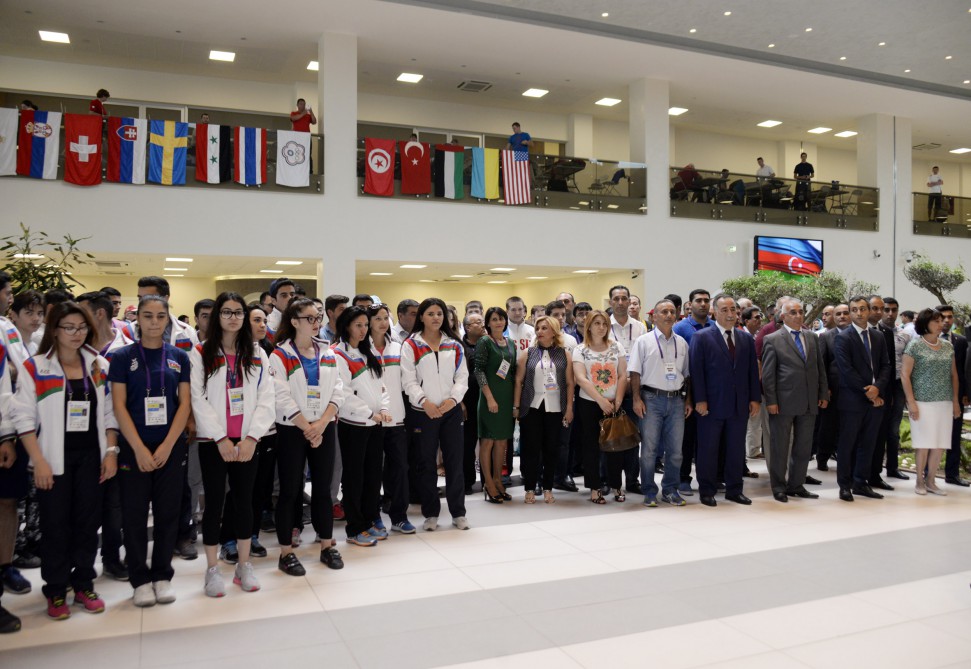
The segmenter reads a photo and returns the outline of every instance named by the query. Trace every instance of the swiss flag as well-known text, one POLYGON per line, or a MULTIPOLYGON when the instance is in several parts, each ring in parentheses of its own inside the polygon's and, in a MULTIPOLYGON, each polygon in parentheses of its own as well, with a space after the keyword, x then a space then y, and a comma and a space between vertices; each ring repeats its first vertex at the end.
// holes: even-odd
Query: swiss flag
POLYGON ((65 165, 64 180, 70 183, 86 186, 101 184, 102 179, 102 117, 89 114, 65 114, 65 165))
POLYGON ((365 138, 365 177, 364 192, 381 196, 392 196, 394 192, 394 176, 395 144, 394 140, 389 140, 365 138))
POLYGON ((415 141, 399 141, 399 151, 401 158, 401 194, 429 194, 431 190, 431 157, 429 144, 415 141))

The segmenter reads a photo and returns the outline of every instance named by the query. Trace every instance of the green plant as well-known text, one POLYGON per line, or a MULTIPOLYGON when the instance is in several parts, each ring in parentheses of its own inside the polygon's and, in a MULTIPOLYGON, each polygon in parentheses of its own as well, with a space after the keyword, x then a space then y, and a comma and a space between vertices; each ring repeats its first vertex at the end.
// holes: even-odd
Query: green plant
POLYGON ((27 290, 36 290, 43 292, 53 289, 71 290, 75 285, 84 285, 71 279, 71 272, 77 265, 85 263, 85 259, 94 259, 93 255, 81 251, 78 247, 80 243, 91 237, 75 238, 65 234, 63 241, 52 241, 46 232, 42 231, 35 233, 21 222, 19 235, 11 235, 0 239, 0 251, 7 257, 7 262, 0 269, 10 274, 14 288, 17 293, 27 290))
POLYGON ((728 279, 722 285, 723 290, 734 295, 747 297, 763 308, 775 303, 780 297, 787 295, 800 299, 804 304, 807 311, 806 320, 807 324, 811 324, 827 304, 834 304, 845 301, 852 295, 859 294, 868 295, 877 292, 879 287, 875 284, 853 280, 849 281, 841 272, 825 271, 807 280, 793 280, 776 273, 759 273, 728 279))
POLYGON ((968 280, 963 266, 952 267, 943 263, 936 263, 922 255, 915 253, 911 261, 906 264, 903 269, 904 276, 915 285, 929 292, 938 300, 938 304, 948 303, 948 295, 953 292, 968 280))

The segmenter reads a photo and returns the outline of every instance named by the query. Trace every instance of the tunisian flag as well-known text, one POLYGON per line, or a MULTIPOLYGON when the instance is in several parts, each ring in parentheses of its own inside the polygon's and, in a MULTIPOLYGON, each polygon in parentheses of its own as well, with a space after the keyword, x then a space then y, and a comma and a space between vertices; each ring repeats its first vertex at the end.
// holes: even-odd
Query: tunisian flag
POLYGON ((394 167, 395 145, 394 140, 389 140, 365 138, 365 178, 364 191, 373 195, 390 196, 394 195, 394 167))
POLYGON ((431 190, 431 167, 430 144, 413 141, 400 141, 398 145, 401 158, 401 194, 429 194, 431 190))
POLYGON ((84 186, 101 184, 102 178, 102 117, 88 114, 65 114, 65 166, 64 181, 84 186))

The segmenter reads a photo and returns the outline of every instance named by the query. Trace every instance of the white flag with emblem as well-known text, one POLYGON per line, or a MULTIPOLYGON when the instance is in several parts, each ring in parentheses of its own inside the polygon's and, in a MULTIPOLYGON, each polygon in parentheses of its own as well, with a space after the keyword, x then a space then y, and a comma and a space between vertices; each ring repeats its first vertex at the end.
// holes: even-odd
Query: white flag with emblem
POLYGON ((12 175, 16 173, 16 154, 18 119, 18 111, 14 109, 0 109, 0 175, 12 175))
POLYGON ((276 184, 291 187, 308 187, 310 182, 310 160, 311 136, 309 132, 290 131, 278 130, 277 135, 276 178, 276 184))

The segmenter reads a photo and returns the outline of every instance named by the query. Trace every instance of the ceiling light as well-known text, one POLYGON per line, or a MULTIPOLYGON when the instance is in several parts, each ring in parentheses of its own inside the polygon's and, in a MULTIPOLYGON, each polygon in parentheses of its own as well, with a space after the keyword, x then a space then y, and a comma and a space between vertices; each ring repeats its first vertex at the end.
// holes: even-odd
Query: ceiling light
POLYGON ((964 80, 963 83, 966 84, 971 84, 971 80, 964 80))
POLYGON ((39 34, 42 41, 61 43, 69 44, 70 42, 69 35, 66 33, 46 31, 40 30, 39 34))
POLYGON ((911 69, 906 69, 905 68, 904 73, 910 73, 911 71, 911 69))
POLYGON ((604 18, 610 17, 608 12, 604 12, 600 15, 604 18))
POLYGON ((491 271, 509 272, 516 271, 516 268, 502 267, 495 267, 490 270, 491 271))
POLYGON ((584 269, 582 270, 577 270, 573 271, 573 273, 582 274, 590 274, 597 273, 600 271, 596 269, 584 269))
POLYGON ((228 62, 234 62, 235 58, 235 53, 233 52, 220 51, 216 50, 211 50, 209 56, 211 60, 221 61, 228 62))
POLYGON ((170 257, 165 258, 165 262, 193 262, 193 258, 170 257))
POLYGON ((522 93, 523 96, 536 98, 540 98, 546 95, 550 91, 543 89, 531 88, 522 93))
POLYGON ((279 260, 274 264, 279 265, 295 266, 303 264, 303 261, 281 260, 279 260))
POLYGON ((605 97, 595 102, 595 104, 603 106, 611 107, 619 104, 623 100, 607 97, 605 97))
POLYGON ((164 272, 165 271, 176 272, 183 272, 188 271, 187 268, 164 267, 163 267, 164 272))
POLYGON ((398 267, 405 269, 422 269, 428 266, 424 264, 403 264, 398 267))
POLYGON ((808 133, 815 134, 823 134, 831 131, 833 128, 823 127, 817 127, 807 131, 808 133))
POLYGON ((454 275, 450 275, 450 278, 472 278, 473 276, 474 275, 455 274, 454 275))
POLYGON ((810 27, 805 29, 805 32, 812 32, 813 29, 810 27))
POLYGON ((853 131, 846 130, 835 134, 836 137, 846 138, 854 136, 858 134, 857 132, 853 131))
POLYGON ((410 83, 416 83, 420 82, 423 77, 423 74, 409 73, 403 72, 397 77, 397 81, 401 82, 410 83))
POLYGON ((881 47, 886 45, 886 42, 879 42, 878 45, 879 46, 881 47))
POLYGON ((950 55, 949 55, 945 57, 945 60, 951 60, 953 57, 950 55))
POLYGON ((540 280, 547 279, 550 277, 546 276, 529 276, 525 278, 527 279, 534 280, 540 280))
POLYGON ((419 282, 424 283, 432 283, 435 281, 428 279, 420 279, 419 282))
POLYGON ((41 254, 32 254, 34 253, 27 254, 19 253, 12 256, 17 259, 40 259, 46 257, 41 254))
POLYGON ((951 150, 948 152, 955 154, 962 154, 971 152, 971 148, 959 148, 957 149, 951 150))
POLYGON ((394 273, 386 272, 372 272, 368 274, 371 276, 392 276, 393 274, 394 273))
POLYGON ((783 123, 780 121, 771 120, 767 120, 757 124, 757 126, 766 128, 770 128, 775 127, 783 123))
POLYGON ((842 61, 844 61, 848 58, 845 56, 841 56, 840 59, 842 61))
POLYGON ((182 277, 185 275, 181 274, 163 274, 164 277, 182 277))
POLYGON ((507 281, 503 280, 494 280, 486 282, 489 284, 504 284, 508 283, 507 281))
POLYGON ((693 28, 692 27, 689 31, 689 33, 693 34, 697 32, 697 29, 693 28))
POLYGON ((668 111, 669 116, 679 116, 689 111, 687 108, 675 107, 670 107, 668 111))
POLYGON ((730 11, 725 11, 724 14, 724 16, 731 16, 732 12, 730 11))
POLYGON ((587 206, 589 205, 589 201, 579 201, 578 204, 582 206, 587 206))
POLYGON ((774 48, 776 45, 774 43, 770 43, 768 46, 768 48, 774 48))
POLYGON ((283 270, 278 270, 264 269, 259 271, 261 272, 259 273, 268 273, 279 274, 283 273, 283 270))
POLYGON ((307 70, 314 71, 319 71, 319 62, 315 60, 309 61, 307 66, 307 70))

